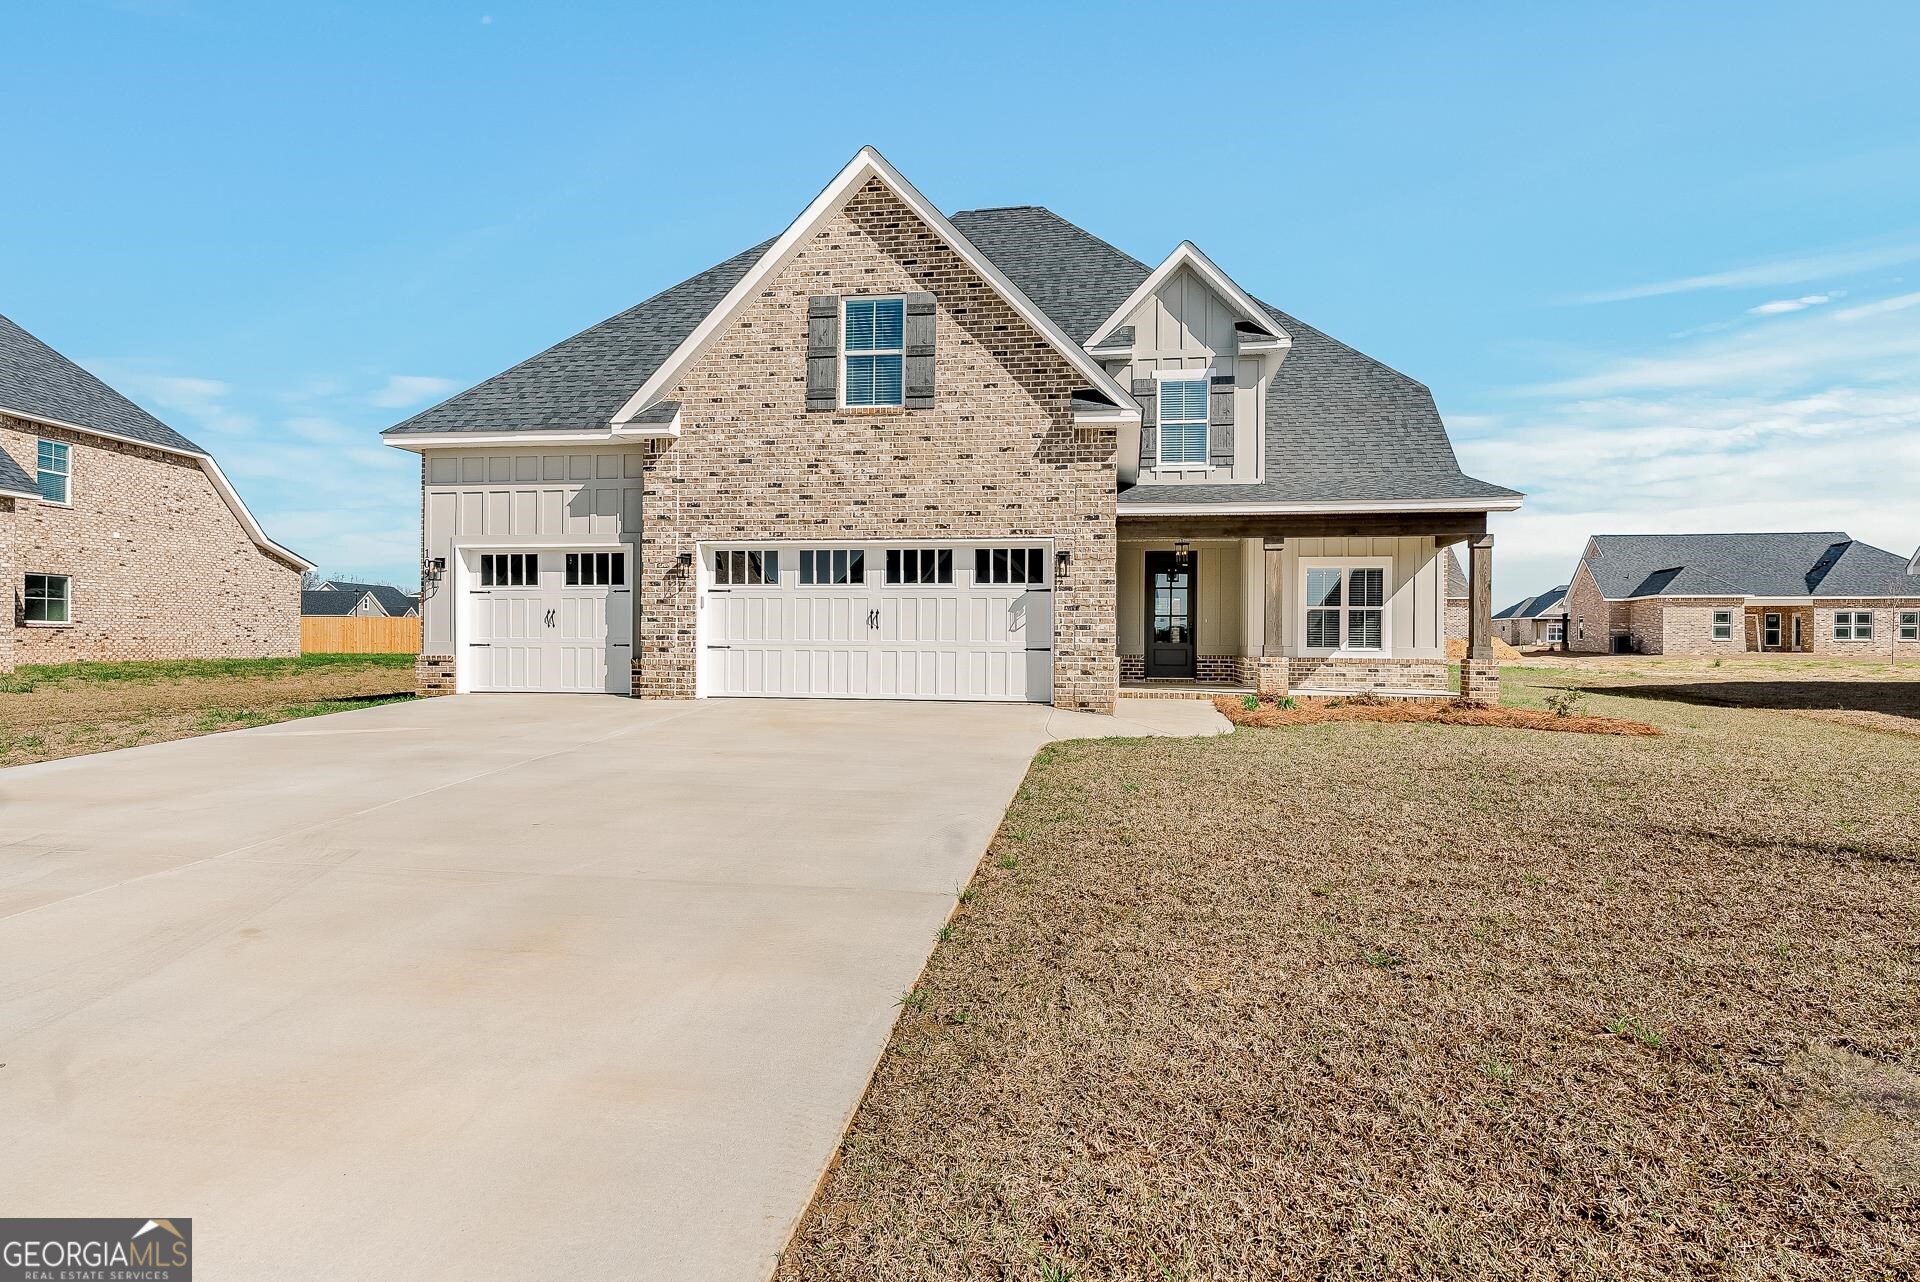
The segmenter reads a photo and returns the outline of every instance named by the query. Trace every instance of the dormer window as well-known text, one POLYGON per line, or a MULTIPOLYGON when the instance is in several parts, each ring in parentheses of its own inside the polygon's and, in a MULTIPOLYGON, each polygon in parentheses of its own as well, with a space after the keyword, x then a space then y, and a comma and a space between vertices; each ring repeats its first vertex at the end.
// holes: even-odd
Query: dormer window
POLYGON ((899 407, 904 405, 905 303, 904 298, 849 298, 844 305, 843 341, 844 377, 844 404, 849 407, 899 407))
POLYGON ((1208 463, 1208 425, 1209 379, 1203 371, 1191 378, 1161 378, 1158 387, 1158 414, 1159 464, 1164 467, 1205 467, 1208 463))

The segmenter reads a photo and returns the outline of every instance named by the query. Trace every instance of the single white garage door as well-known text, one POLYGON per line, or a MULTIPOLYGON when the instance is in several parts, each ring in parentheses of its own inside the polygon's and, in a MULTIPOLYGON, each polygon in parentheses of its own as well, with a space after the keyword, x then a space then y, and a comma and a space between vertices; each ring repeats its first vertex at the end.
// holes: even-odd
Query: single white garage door
POLYGON ((1052 700, 1053 578, 1051 547, 1044 540, 1018 543, 814 544, 761 543, 702 547, 699 570, 700 694, 722 696, 1048 701, 1052 700))
POLYGON ((464 595, 465 642, 461 689, 482 692, 631 693, 631 598, 626 551, 544 549, 535 551, 467 552, 464 595))

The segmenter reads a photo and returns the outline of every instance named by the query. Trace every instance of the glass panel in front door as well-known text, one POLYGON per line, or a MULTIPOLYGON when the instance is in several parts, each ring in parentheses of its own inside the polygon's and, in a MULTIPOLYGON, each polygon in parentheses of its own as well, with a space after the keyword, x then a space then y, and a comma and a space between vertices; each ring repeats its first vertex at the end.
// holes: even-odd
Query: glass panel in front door
POLYGON ((1153 576, 1153 633, 1155 643, 1181 645, 1190 643, 1189 631, 1191 578, 1189 570, 1177 568, 1157 569, 1153 576))

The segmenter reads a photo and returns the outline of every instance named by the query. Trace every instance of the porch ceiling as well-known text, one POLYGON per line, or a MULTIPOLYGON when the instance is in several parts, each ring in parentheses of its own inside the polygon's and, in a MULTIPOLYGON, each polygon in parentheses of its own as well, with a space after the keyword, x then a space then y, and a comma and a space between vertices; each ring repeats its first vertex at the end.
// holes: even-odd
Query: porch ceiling
POLYGON ((1226 538, 1268 538, 1433 536, 1450 542, 1486 533, 1485 512, 1404 512, 1304 514, 1234 514, 1130 515, 1122 511, 1117 518, 1117 536, 1127 540, 1226 538))

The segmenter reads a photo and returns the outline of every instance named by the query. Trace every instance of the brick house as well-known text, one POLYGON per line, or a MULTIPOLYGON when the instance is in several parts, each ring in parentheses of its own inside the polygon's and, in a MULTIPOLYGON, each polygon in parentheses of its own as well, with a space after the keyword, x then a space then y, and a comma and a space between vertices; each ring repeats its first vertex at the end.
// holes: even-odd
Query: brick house
POLYGON ((1663 535, 1598 535, 1590 537, 1567 594, 1568 647, 1575 652, 1709 655, 1767 651, 1920 659, 1920 579, 1902 558, 1837 531, 1790 533, 1663 535))
POLYGON ((1566 599, 1569 585, 1562 584, 1531 597, 1525 598, 1496 613, 1493 620, 1496 635, 1514 647, 1557 646, 1563 644, 1567 619, 1566 599))
POLYGON ((415 596, 393 585, 341 580, 324 580, 302 590, 300 613, 304 616, 331 617, 418 617, 418 601, 415 596))
POLYGON ((0 672, 22 663, 168 658, 290 655, 299 653, 298 583, 310 563, 268 539, 212 456, 7 319, 0 315, 0 569, 10 587, 11 610, 0 625, 0 672))
POLYGON ((1487 512, 1518 508, 1521 495, 1462 474, 1427 388, 1249 296, 1191 243, 1151 267, 1044 209, 1020 206, 943 215, 872 149, 863 149, 784 232, 386 431, 386 442, 422 456, 423 691, 602 690, 646 697, 767 696, 1032 700, 1107 711, 1123 688, 1445 691, 1449 547, 1471 544, 1477 629, 1464 680, 1470 697, 1492 698, 1487 512))

